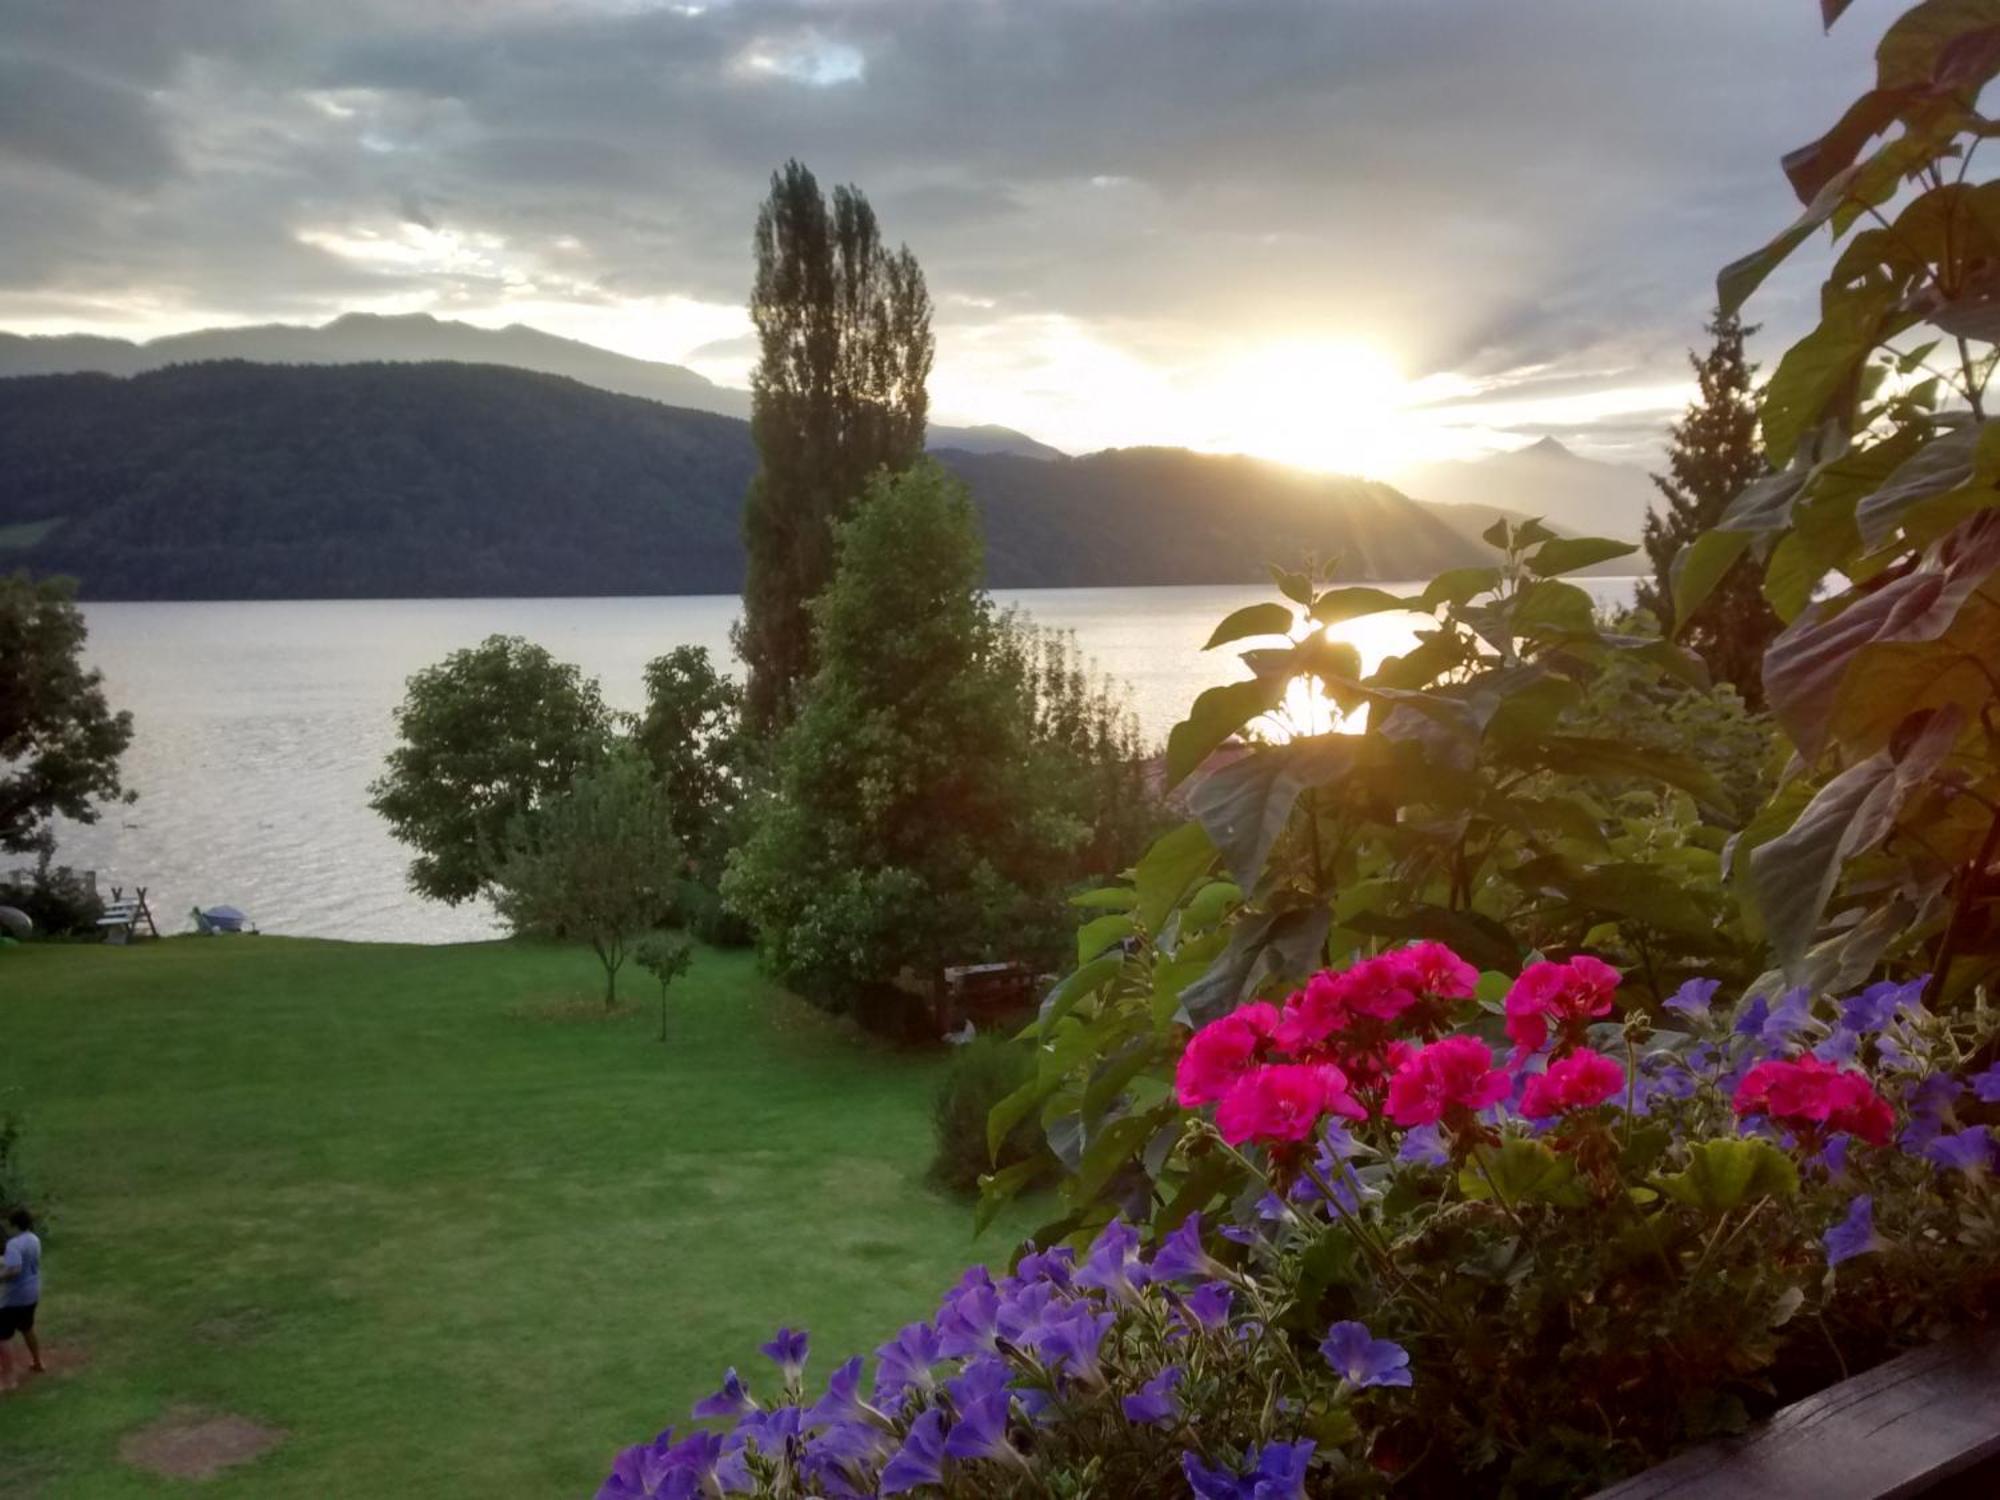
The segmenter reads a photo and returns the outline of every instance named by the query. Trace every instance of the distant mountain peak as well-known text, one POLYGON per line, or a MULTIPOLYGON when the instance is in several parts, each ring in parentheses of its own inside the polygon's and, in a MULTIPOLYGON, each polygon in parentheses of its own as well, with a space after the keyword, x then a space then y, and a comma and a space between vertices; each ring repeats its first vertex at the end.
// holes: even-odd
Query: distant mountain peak
POLYGON ((1573 458, 1577 455, 1552 435, 1548 435, 1517 452, 1548 458, 1573 458))

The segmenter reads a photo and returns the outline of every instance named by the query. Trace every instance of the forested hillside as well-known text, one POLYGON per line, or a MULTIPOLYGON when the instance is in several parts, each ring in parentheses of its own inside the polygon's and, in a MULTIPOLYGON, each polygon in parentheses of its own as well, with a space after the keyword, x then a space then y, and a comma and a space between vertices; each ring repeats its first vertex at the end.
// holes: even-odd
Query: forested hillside
MULTIPOLYGON (((123 377, 83 374, 0 379, 0 563, 75 574, 90 598, 238 598, 731 593, 741 585, 740 504, 755 463, 746 423, 510 368, 449 363, 278 366, 219 361, 123 377)), ((1307 473, 1247 459, 1143 448, 1059 461, 950 451, 941 456, 970 481, 986 528, 991 583, 1011 587, 1257 581, 1272 557, 1341 553, 1353 577, 1410 578, 1480 559, 1481 546, 1435 512, 1382 485, 1307 473)))

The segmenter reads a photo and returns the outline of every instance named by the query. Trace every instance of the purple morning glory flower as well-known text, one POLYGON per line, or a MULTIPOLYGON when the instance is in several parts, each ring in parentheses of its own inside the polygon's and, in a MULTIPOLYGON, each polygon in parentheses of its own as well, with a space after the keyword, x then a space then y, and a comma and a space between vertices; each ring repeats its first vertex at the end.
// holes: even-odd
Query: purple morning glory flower
POLYGON ((930 1324, 920 1322, 906 1325, 894 1340, 876 1349, 878 1365, 872 1400, 879 1406, 888 1405, 913 1386, 928 1392, 933 1386, 932 1367, 943 1359, 937 1332, 930 1324))
POLYGON ((1441 1126, 1436 1123, 1417 1126, 1407 1131, 1398 1151, 1398 1162, 1408 1165, 1443 1166, 1449 1162, 1449 1153, 1444 1143, 1441 1126))
POLYGON ((1769 1012, 1758 1034, 1765 1047, 1774 1051, 1788 1047, 1811 1023, 1811 995, 1806 988, 1800 987, 1787 992, 1769 1012))
POLYGON ((1769 1001, 1761 995, 1749 997, 1740 1003, 1732 1027, 1733 1032, 1738 1035, 1753 1037, 1760 1036, 1770 1016, 1769 1001))
POLYGON ((835 1369, 829 1380, 827 1392, 810 1410, 809 1419, 816 1424, 825 1424, 865 1420, 868 1413, 858 1394, 863 1361, 860 1356, 854 1356, 835 1369))
POLYGON ((1690 1016, 1701 1017, 1708 1015, 1712 999, 1721 986, 1718 980, 1703 978, 1695 978, 1686 981, 1663 1004, 1664 1008, 1677 1011, 1690 1016))
POLYGON ((692 1416, 698 1420, 713 1418, 739 1418, 757 1409, 757 1405, 740 1379, 735 1369, 731 1366, 726 1372, 722 1387, 718 1391, 696 1403, 692 1410, 692 1416))
POLYGON ((1081 1379, 1094 1379, 1098 1373, 1098 1351, 1102 1340, 1116 1319, 1113 1312, 1094 1313, 1089 1305, 1077 1302, 1064 1320, 1050 1322, 1041 1344, 1041 1354, 1052 1367, 1067 1370, 1081 1379))
POLYGON ((1147 1277, 1146 1268, 1138 1256, 1140 1238, 1138 1230, 1122 1218, 1114 1218, 1104 1229, 1093 1244, 1083 1265, 1074 1275, 1075 1285, 1102 1291, 1110 1295, 1129 1300, 1135 1296, 1137 1287, 1145 1284, 1147 1277))
POLYGON ((805 1331, 781 1327, 771 1341, 760 1346, 760 1351, 778 1365, 788 1386, 796 1386, 808 1357, 809 1334, 805 1331))
POLYGON ((1163 1241, 1151 1264, 1151 1277, 1157 1281, 1194 1281, 1222 1274, 1224 1268, 1204 1251, 1201 1241, 1201 1214, 1196 1212, 1189 1215, 1178 1228, 1163 1241))
POLYGON ((1851 1201, 1847 1215, 1841 1222, 1830 1227, 1823 1238, 1829 1266, 1836 1266, 1847 1260, 1886 1248, 1886 1243, 1875 1232, 1872 1216, 1872 1198, 1868 1195, 1859 1195, 1851 1201))
POLYGON ((1204 1284, 1186 1297, 1182 1305, 1184 1313, 1196 1324, 1205 1329, 1219 1328, 1227 1322, 1233 1296, 1232 1290, 1225 1282, 1215 1281, 1204 1284))
POLYGON ((963 1285, 949 1296, 936 1321, 941 1352, 947 1358, 971 1357, 993 1348, 1000 1302, 997 1290, 988 1282, 963 1285))
POLYGON ((880 1476, 879 1493, 884 1496, 893 1496, 927 1484, 941 1484, 945 1451, 945 1413, 934 1407, 923 1411, 912 1425, 901 1448, 885 1465, 880 1476))
POLYGON ((1126 1420, 1138 1425, 1167 1425, 1180 1418, 1181 1408, 1172 1393, 1182 1376, 1179 1366, 1167 1366, 1154 1378, 1143 1385, 1138 1393, 1124 1397, 1121 1404, 1126 1420))
POLYGON ((1272 1443, 1260 1450, 1253 1446, 1245 1456, 1245 1467, 1241 1474, 1222 1467, 1209 1469, 1191 1452, 1183 1452, 1182 1468, 1192 1490, 1199 1500, 1302 1500, 1308 1467, 1315 1444, 1309 1439, 1293 1443, 1272 1443))
POLYGON ((1861 1038, 1860 1033, 1847 1028, 1844 1024, 1813 1048, 1813 1055, 1820 1061, 1840 1066, 1854 1063, 1857 1057, 1861 1038))
POLYGON ((1408 1351, 1392 1341, 1374 1339, 1364 1325, 1354 1320, 1334 1323, 1319 1347, 1321 1355, 1336 1373, 1357 1387, 1389 1386, 1407 1387, 1412 1384, 1408 1351))
POLYGON ((1059 1245, 1046 1251, 1031 1251, 1023 1256, 1017 1265, 1015 1275, 1022 1282, 1047 1281, 1062 1289, 1070 1288, 1075 1258, 1073 1249, 1066 1245, 1059 1245))
POLYGON ((1969 1080, 1970 1086, 1978 1100, 1983 1103, 2000 1103, 2000 1061, 1969 1080))
POLYGON ((1953 1133, 1940 1133, 1922 1150, 1923 1157, 1939 1166, 1968 1173, 1985 1172, 1992 1165, 1993 1143, 1989 1130, 1983 1126, 1976 1126, 1953 1133))

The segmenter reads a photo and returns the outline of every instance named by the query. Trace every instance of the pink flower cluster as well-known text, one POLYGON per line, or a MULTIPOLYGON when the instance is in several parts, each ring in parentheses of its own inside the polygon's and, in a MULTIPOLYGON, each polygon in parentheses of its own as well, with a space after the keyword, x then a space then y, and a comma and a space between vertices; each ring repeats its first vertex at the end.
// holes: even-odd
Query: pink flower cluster
POLYGON ((1563 962, 1539 961, 1524 969, 1506 996, 1504 1007, 1506 1032, 1516 1044, 1514 1066, 1548 1045, 1553 1029, 1560 1046, 1578 1046, 1590 1021, 1610 1013, 1621 978, 1619 971, 1595 958, 1584 955, 1563 962))
POLYGON ((1624 1069, 1615 1061, 1577 1046, 1590 1019, 1610 1012, 1619 972, 1591 957, 1530 965, 1506 997, 1506 1026, 1517 1048, 1510 1067, 1502 1067, 1488 1044, 1469 1034, 1447 1034, 1477 986, 1477 971, 1442 943, 1424 942, 1316 975, 1280 1008, 1262 1002, 1246 1005, 1195 1032, 1176 1067, 1176 1095, 1184 1108, 1217 1105, 1217 1128, 1232 1145, 1252 1141, 1276 1144, 1305 1141, 1327 1113, 1362 1121, 1376 1110, 1399 1127, 1442 1124, 1458 1135, 1477 1130, 1476 1115, 1513 1095, 1519 1064, 1555 1039, 1558 1055, 1547 1072, 1527 1081, 1522 1113, 1544 1119, 1601 1105, 1625 1086, 1624 1069))
POLYGON ((1866 1076, 1858 1070, 1842 1069, 1806 1053, 1793 1061, 1768 1060, 1755 1064, 1741 1079, 1732 1101, 1737 1116, 1764 1115, 1809 1136, 1845 1132, 1878 1147, 1887 1143, 1894 1126, 1893 1111, 1866 1076))

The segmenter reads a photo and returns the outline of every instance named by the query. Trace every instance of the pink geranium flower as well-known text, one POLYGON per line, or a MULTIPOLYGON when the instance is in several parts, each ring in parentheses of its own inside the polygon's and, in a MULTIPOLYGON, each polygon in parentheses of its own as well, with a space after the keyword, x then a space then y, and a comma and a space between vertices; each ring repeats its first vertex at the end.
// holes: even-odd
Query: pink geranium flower
POLYGON ((1886 1144, 1894 1127, 1894 1113, 1862 1072, 1837 1068, 1807 1053, 1794 1061, 1765 1060, 1752 1067, 1739 1083, 1732 1102, 1738 1116, 1760 1114, 1805 1132, 1845 1132, 1877 1146, 1886 1144))
POLYGON ((1385 1113, 1397 1125, 1409 1126, 1457 1120, 1497 1103, 1512 1090, 1508 1073, 1496 1067, 1492 1049, 1475 1037, 1459 1035, 1430 1044, 1407 1057, 1389 1082, 1385 1113))
POLYGON ((1350 1020, 1344 976, 1333 971, 1324 971, 1310 978, 1304 989, 1293 994, 1287 1001, 1274 1037, 1276 1044, 1286 1052, 1300 1052, 1318 1046, 1348 1026, 1350 1020))
POLYGON ((1625 1070, 1618 1062, 1595 1051, 1580 1049, 1551 1064, 1546 1071, 1528 1080, 1520 1105, 1520 1113, 1528 1119, 1542 1119, 1580 1109, 1596 1107, 1619 1094, 1626 1086, 1625 1070))
POLYGON ((1469 999, 1475 994, 1479 972, 1442 942, 1422 941, 1388 955, 1390 962, 1401 972, 1407 987, 1446 999, 1469 999))
POLYGON ((1617 970, 1595 958, 1583 954, 1564 963, 1540 961, 1524 970, 1510 989, 1504 1003, 1506 1033, 1516 1044, 1515 1062, 1547 1045, 1552 1027, 1563 1031, 1572 1043, 1587 1019, 1609 1014, 1622 976, 1617 970))
POLYGON ((1278 1012, 1270 1004, 1259 1002, 1243 1006, 1194 1033, 1176 1068, 1176 1096, 1185 1109, 1219 1101, 1234 1083, 1257 1063, 1279 1022, 1278 1012))
POLYGON ((1270 1143, 1298 1142, 1309 1137, 1327 1112, 1353 1119, 1366 1119, 1366 1113, 1348 1093, 1346 1075, 1330 1064, 1287 1064, 1264 1065, 1240 1077, 1223 1097, 1217 1109, 1216 1124, 1224 1139, 1234 1146, 1250 1141, 1270 1143))

